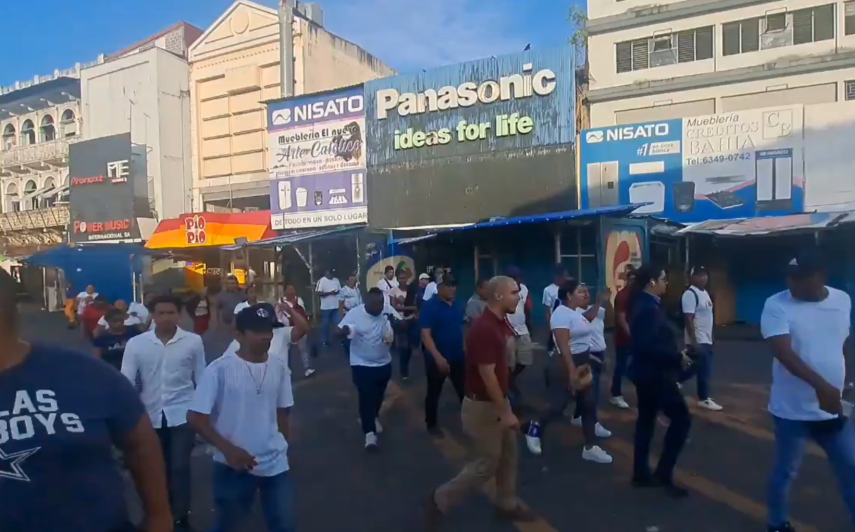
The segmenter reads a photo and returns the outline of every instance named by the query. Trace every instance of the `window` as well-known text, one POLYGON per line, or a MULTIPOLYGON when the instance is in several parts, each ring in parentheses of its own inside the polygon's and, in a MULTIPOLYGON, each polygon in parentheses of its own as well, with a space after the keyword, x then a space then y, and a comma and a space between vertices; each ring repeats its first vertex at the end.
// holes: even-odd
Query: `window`
MULTIPOLYGON (((788 12, 769 13, 762 17, 755 18, 724 24, 722 29, 723 37, 723 55, 727 56, 780 47, 834 39, 834 3, 788 12)), ((855 32, 855 6, 852 10, 852 31, 855 32)))
POLYGON ((848 101, 855 101, 855 80, 848 80, 844 82, 844 99, 848 101))
POLYGON ((658 35, 648 38, 618 43, 616 47, 616 67, 618 73, 634 71, 681 63, 711 59, 713 55, 713 26, 673 33, 658 35))
POLYGON ((844 2, 844 29, 845 35, 850 35, 855 34, 855 0, 851 1, 844 2))

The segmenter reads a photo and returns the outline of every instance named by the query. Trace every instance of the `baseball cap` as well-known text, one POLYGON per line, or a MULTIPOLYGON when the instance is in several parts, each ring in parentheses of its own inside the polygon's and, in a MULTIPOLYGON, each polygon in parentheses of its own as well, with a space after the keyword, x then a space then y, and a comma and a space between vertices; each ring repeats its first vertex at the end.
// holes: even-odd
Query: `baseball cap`
POLYGON ((429 280, 430 278, 429 274, 423 273, 419 275, 418 279, 421 280, 429 280))
POLYGON ((284 327, 282 323, 278 321, 274 307, 268 303, 258 303, 242 310, 235 316, 235 327, 239 332, 252 331, 259 332, 284 327))
POLYGON ((445 274, 438 282, 439 286, 458 287, 458 282, 453 276, 449 274, 445 274))
POLYGON ((690 273, 689 271, 690 276, 708 274, 707 269, 703 266, 699 265, 695 265, 690 268, 690 273))
POLYGON ((791 277, 802 278, 808 277, 826 270, 826 266, 824 258, 815 249, 807 249, 799 252, 789 263, 787 269, 787 275, 791 277))
POLYGON ((515 266, 509 266, 505 272, 506 276, 516 279, 522 276, 522 271, 519 267, 515 266))

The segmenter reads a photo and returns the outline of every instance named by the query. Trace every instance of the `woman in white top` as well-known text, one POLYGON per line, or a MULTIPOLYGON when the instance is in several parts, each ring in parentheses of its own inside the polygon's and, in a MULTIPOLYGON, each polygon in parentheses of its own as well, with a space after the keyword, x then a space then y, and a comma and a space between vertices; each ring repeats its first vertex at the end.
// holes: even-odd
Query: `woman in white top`
MULTIPOLYGON (((575 309, 577 313, 581 314, 592 326, 590 338, 590 350, 589 355, 593 378, 592 387, 594 399, 595 431, 596 436, 600 438, 609 438, 612 434, 598 421, 597 410, 600 394, 600 380, 605 360, 607 346, 604 335, 604 321, 606 313, 606 309, 610 302, 610 295, 607 289, 601 290, 597 299, 593 305, 590 304, 591 300, 590 292, 587 286, 583 284, 578 288, 584 292, 585 298, 583 305, 575 309)), ((582 412, 581 403, 577 404, 572 422, 573 426, 582 426, 582 412)))
POLYGON ((553 397, 550 401, 550 408, 545 418, 538 422, 531 422, 526 431, 526 440, 529 450, 534 454, 542 454, 541 439, 543 431, 549 423, 563 416, 573 394, 578 404, 582 407, 581 416, 585 443, 581 458, 590 461, 607 464, 612 462, 612 457, 601 448, 595 444, 596 432, 596 409, 593 386, 580 378, 579 367, 588 366, 593 371, 593 366, 602 362, 591 356, 591 342, 594 335, 594 327, 577 309, 586 307, 588 297, 585 289, 577 280, 569 280, 559 289, 557 305, 552 314, 550 325, 559 355, 551 359, 547 372, 547 387, 553 397))

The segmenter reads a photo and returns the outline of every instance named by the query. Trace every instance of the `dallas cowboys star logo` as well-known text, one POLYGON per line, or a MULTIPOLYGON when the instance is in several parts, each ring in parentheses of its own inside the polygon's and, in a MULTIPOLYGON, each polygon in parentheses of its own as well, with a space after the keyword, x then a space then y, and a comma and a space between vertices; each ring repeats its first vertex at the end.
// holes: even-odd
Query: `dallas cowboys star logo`
POLYGON ((11 454, 7 454, 0 448, 0 479, 5 478, 27 482, 31 481, 20 465, 28 458, 40 450, 40 446, 36 448, 17 452, 11 454))

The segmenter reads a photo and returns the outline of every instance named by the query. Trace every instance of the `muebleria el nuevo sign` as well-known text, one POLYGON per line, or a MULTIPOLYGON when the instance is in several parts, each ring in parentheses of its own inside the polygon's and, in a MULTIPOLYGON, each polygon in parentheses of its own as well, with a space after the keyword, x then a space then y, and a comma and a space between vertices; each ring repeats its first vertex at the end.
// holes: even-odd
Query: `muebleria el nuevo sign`
MULTIPOLYGON (((376 91, 376 120, 386 120, 392 112, 402 117, 471 107, 480 104, 487 105, 499 102, 507 102, 551 95, 556 90, 558 82, 556 73, 548 67, 535 72, 533 63, 527 63, 522 66, 522 73, 501 76, 496 80, 489 79, 478 83, 468 81, 455 86, 450 85, 417 93, 411 92, 400 93, 395 87, 376 91)), ((530 134, 535 128, 535 118, 519 113, 497 114, 493 120, 471 123, 466 120, 459 120, 453 127, 430 130, 411 128, 394 131, 394 150, 400 150, 448 144, 452 142, 470 142, 486 139, 490 136, 505 137, 530 134)))

